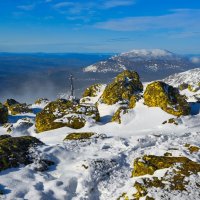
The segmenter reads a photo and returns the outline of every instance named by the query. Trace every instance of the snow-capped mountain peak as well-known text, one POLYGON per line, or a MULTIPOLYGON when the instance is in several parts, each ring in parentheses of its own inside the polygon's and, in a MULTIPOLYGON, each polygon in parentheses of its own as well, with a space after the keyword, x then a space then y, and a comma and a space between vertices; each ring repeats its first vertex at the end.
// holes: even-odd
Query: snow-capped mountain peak
POLYGON ((191 60, 185 57, 176 54, 166 50, 158 49, 134 49, 130 51, 122 53, 118 55, 113 56, 108 59, 104 61, 99 62, 84 68, 82 72, 90 72, 97 73, 95 72, 104 73, 119 73, 125 70, 133 70, 138 72, 145 81, 149 81, 155 79, 161 79, 165 77, 175 73, 179 73, 197 67, 191 61, 191 60))
POLYGON ((128 52, 122 53, 121 56, 131 56, 146 57, 152 57, 156 58, 170 56, 176 55, 166 50, 158 49, 134 49, 128 52))

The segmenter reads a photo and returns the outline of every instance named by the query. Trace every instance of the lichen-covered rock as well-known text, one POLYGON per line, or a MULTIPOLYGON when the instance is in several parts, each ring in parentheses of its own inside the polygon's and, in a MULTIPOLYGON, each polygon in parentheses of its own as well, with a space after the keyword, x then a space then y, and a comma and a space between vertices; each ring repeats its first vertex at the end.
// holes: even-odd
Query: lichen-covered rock
POLYGON ((193 175, 197 175, 200 171, 200 164, 193 161, 185 157, 160 156, 146 155, 141 158, 137 158, 134 162, 134 169, 131 175, 134 177, 146 175, 154 175, 150 178, 140 178, 138 182, 137 180, 134 185, 137 191, 134 195, 134 199, 139 199, 148 195, 150 196, 156 193, 155 191, 161 190, 161 194, 164 196, 168 194, 170 191, 189 192, 190 189, 187 186, 191 184, 195 184, 199 187, 199 180, 197 177, 196 179, 192 178, 192 183, 190 181, 189 177, 193 175), (155 170, 166 169, 164 176, 158 178, 154 174, 155 170))
POLYGON ((96 97, 97 96, 100 91, 101 93, 101 89, 103 85, 101 84, 96 84, 92 85, 90 87, 86 88, 86 89, 83 94, 82 97, 96 97))
POLYGON ((76 102, 68 100, 62 99, 58 99, 57 101, 51 102, 40 112, 36 115, 36 128, 38 132, 41 132, 54 129, 63 127, 65 126, 76 129, 82 128, 85 124, 87 120, 91 120, 98 121, 100 120, 100 118, 98 110, 96 106, 91 106, 81 105, 76 102))
POLYGON ((104 91, 101 97, 102 102, 106 104, 111 105, 116 103, 120 101, 129 101, 132 95, 133 95, 143 90, 143 86, 137 73, 137 72, 125 70, 125 71, 120 74, 115 78, 113 82, 108 85, 107 86, 104 91))
POLYGON ((163 124, 168 124, 166 123, 170 124, 173 124, 178 125, 178 120, 174 118, 171 118, 167 120, 162 123, 163 124))
POLYGON ((130 99, 129 106, 130 109, 133 109, 136 105, 137 99, 136 95, 132 95, 130 99))
POLYGON ((7 99, 5 103, 3 104, 7 107, 9 107, 13 105, 20 104, 19 102, 14 99, 7 99))
POLYGON ((186 83, 181 83, 183 84, 179 85, 178 89, 179 87, 179 90, 182 90, 180 91, 184 90, 188 88, 188 84, 186 83))
POLYGON ((128 108, 126 107, 120 107, 114 114, 111 120, 112 122, 116 122, 120 124, 121 124, 121 119, 122 115, 126 114, 127 112, 128 114, 128 108))
POLYGON ((196 92, 200 89, 197 87, 191 86, 193 85, 188 84, 188 90, 195 93, 196 92))
POLYGON ((40 98, 36 100, 35 103, 37 105, 42 105, 40 104, 45 105, 43 104, 47 105, 50 101, 46 98, 40 98))
POLYGON ((26 103, 20 103, 13 99, 7 99, 5 103, 4 104, 8 109, 12 116, 13 115, 14 115, 26 113, 31 113, 33 112, 32 109, 30 109, 26 103))
POLYGON ((168 113, 176 116, 187 115, 190 113, 190 107, 186 100, 185 101, 185 97, 179 94, 179 91, 175 88, 165 83, 160 81, 155 81, 157 82, 150 83, 147 87, 144 93, 144 102, 147 106, 152 107, 159 107, 168 113))
POLYGON ((0 141, 4 139, 10 138, 12 136, 8 135, 0 135, 0 141))
POLYGON ((3 105, 0 103, 0 124, 3 124, 7 122, 8 120, 8 111, 7 107, 3 105))
POLYGON ((31 163, 31 160, 29 156, 29 148, 44 144, 36 138, 30 136, 16 137, 7 137, 7 136, 0 140, 0 171, 13 167, 17 167, 21 164, 22 164, 26 165, 31 163))
POLYGON ((82 140, 89 139, 94 135, 97 133, 89 132, 81 132, 79 133, 71 133, 66 136, 64 140, 64 141, 67 140, 82 140))
POLYGON ((185 147, 188 149, 191 154, 196 153, 198 153, 200 151, 200 147, 194 146, 195 145, 185 144, 185 147))

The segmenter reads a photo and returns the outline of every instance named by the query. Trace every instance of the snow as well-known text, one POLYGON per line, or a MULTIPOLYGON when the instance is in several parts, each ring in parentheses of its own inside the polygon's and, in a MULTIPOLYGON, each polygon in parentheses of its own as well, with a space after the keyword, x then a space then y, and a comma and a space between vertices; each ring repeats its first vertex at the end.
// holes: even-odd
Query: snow
MULTIPOLYGON (((110 122, 111 117, 121 104, 117 104, 110 106, 105 104, 99 103, 98 108, 100 112, 101 121, 97 123, 89 121, 83 129, 76 130, 66 127, 37 134, 34 125, 26 130, 26 134, 36 137, 47 145, 39 147, 35 150, 36 155, 47 158, 56 163, 44 172, 39 172, 34 170, 34 164, 11 169, 0 172, 0 188, 6 193, 1 197, 6 200, 19 199, 48 199, 71 200, 81 200, 85 199, 92 200, 115 200, 125 192, 130 196, 135 192, 134 183, 141 178, 131 178, 131 173, 133 169, 133 163, 135 158, 148 154, 157 155, 162 155, 166 152, 170 152, 175 156, 186 156, 193 161, 200 162, 199 153, 195 154, 190 154, 184 146, 185 142, 193 145, 200 146, 200 113, 197 108, 199 108, 198 103, 194 104, 196 110, 195 115, 180 117, 178 126, 171 124, 162 124, 164 121, 175 117, 156 107, 150 108, 144 105, 141 99, 135 107, 122 117, 122 124, 118 124, 114 122, 110 122), (89 140, 83 141, 62 141, 68 134, 74 132, 89 132, 98 133, 89 140)), ((192 194, 179 194, 175 192, 168 194, 169 199, 199 199, 199 192, 194 185, 189 185, 192 194)), ((35 110, 34 114, 18 115, 10 117, 10 121, 14 123, 13 127, 18 127, 23 117, 30 118, 33 123, 35 115, 39 110, 34 106, 35 110)), ((90 103, 96 103, 105 87, 105 84, 96 97, 90 99, 90 103)), ((161 199, 162 191, 153 191, 155 199, 161 199)), ((166 169, 155 171, 155 176, 162 177, 166 169)), ((15 131, 11 135, 16 136, 24 135, 24 133, 15 131)), ((5 128, 0 127, 0 134, 5 134, 5 128)), ((200 176, 196 175, 188 178, 197 180, 200 176)))
POLYGON ((96 68, 98 67, 94 65, 91 65, 89 66, 85 68, 84 67, 84 72, 95 72, 99 69, 96 68))
POLYGON ((181 73, 177 73, 168 77, 163 80, 165 82, 169 84, 175 86, 173 87, 178 87, 180 84, 185 83, 189 84, 193 86, 193 85, 197 85, 200 81, 200 68, 194 68, 196 69, 189 70, 181 73))
POLYGON ((123 56, 130 56, 135 55, 133 56, 148 57, 163 57, 170 56, 174 55, 170 52, 165 50, 159 49, 133 49, 133 50, 120 54, 123 56))

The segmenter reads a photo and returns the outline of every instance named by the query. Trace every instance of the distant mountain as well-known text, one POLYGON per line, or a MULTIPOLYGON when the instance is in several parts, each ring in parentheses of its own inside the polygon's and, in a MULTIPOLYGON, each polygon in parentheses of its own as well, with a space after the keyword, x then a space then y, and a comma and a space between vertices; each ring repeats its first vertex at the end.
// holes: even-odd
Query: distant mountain
POLYGON ((132 51, 113 56, 106 60, 98 62, 83 69, 84 72, 90 72, 107 73, 109 72, 114 73, 118 73, 126 69, 130 70, 134 70, 139 73, 143 80, 148 81, 156 79, 160 79, 172 74, 185 71, 197 67, 196 63, 191 62, 191 60, 187 57, 180 56, 166 50, 156 49, 146 50, 145 48, 140 50, 132 50, 132 51))
POLYGON ((177 87, 182 84, 184 83, 188 84, 192 86, 197 86, 200 82, 200 68, 194 68, 196 69, 189 70, 181 73, 177 73, 173 75, 171 75, 168 77, 164 79, 164 83, 165 82, 176 87, 177 87))

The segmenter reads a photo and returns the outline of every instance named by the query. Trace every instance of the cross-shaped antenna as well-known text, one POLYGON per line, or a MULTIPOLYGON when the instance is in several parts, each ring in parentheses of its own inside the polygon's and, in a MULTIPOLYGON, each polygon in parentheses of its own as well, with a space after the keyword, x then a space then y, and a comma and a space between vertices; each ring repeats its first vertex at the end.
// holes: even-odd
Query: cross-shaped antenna
POLYGON ((69 76, 70 81, 71 95, 73 98, 74 94, 74 83, 73 82, 74 78, 72 74, 70 74, 70 78, 69 76))

